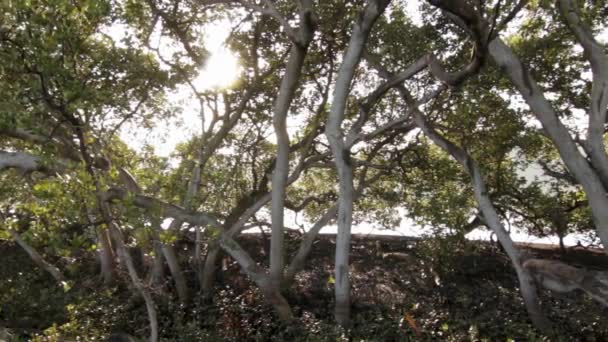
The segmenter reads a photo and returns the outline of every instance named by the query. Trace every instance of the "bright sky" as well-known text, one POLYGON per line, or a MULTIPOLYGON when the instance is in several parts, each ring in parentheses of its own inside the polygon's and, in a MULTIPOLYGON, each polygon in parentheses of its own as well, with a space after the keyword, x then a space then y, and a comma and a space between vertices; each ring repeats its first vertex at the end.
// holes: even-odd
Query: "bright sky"
MULTIPOLYGON (((140 149, 145 145, 153 146, 157 155, 167 157, 173 152, 177 144, 188 141, 195 135, 200 135, 201 131, 200 105, 189 86, 179 86, 177 91, 168 95, 169 102, 181 109, 176 120, 161 123, 152 129, 141 129, 133 125, 126 125, 121 131, 121 138, 136 150, 140 149)), ((203 39, 206 48, 210 54, 206 64, 202 68, 199 75, 192 82, 197 91, 228 88, 236 81, 241 71, 238 60, 224 44, 229 34, 230 23, 224 20, 220 20, 206 27, 203 39)), ((157 41, 161 52, 168 60, 175 49, 166 39, 159 36, 157 28, 150 41, 157 41)), ((123 35, 125 28, 111 28, 110 35, 118 39, 123 35)))

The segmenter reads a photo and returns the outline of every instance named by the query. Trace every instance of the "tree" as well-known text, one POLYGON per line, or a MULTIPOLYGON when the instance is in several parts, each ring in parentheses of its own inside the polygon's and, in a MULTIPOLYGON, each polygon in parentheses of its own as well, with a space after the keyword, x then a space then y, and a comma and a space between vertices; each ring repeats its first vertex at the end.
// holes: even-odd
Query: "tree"
POLYGON ((69 278, 34 247, 60 239, 70 226, 82 227, 72 240, 75 247, 57 241, 54 252, 98 246, 102 276, 107 284, 119 280, 117 268, 124 267, 136 294, 144 299, 150 324, 150 340, 160 339, 155 300, 171 291, 155 291, 168 277, 181 304, 187 306, 196 298, 188 270, 193 268, 200 291, 212 300, 216 270, 222 252, 232 257, 252 280, 281 319, 288 321, 294 318, 287 290, 304 265, 320 229, 334 222, 338 225, 334 266, 335 316, 338 325, 350 326, 349 254, 352 223, 362 219, 393 225, 397 208, 406 210, 409 217, 431 225, 438 231, 455 231, 463 235, 481 223, 494 232, 513 264, 530 318, 541 331, 550 332, 550 326, 539 307, 534 278, 542 267, 528 267, 503 224, 508 221, 535 233, 564 235, 573 230, 590 230, 588 208, 597 232, 606 247, 608 164, 604 144, 604 125, 608 101, 607 56, 593 34, 602 27, 600 5, 578 7, 570 0, 560 0, 557 6, 543 2, 428 1, 419 11, 423 24, 415 25, 400 1, 375 0, 347 2, 217 0, 213 1, 133 0, 119 2, 79 0, 74 2, 12 1, 2 6, 0 88, 5 95, 0 107, 0 181, 11 185, 0 192, 1 211, 21 224, 2 227, 36 262, 61 282, 69 278), (176 119, 180 109, 198 113, 198 133, 177 146, 170 158, 157 157, 151 145, 139 150, 119 139, 125 125, 140 125, 148 129, 176 119), (226 44, 241 60, 239 80, 229 87, 201 89, 196 80, 209 55, 203 33, 219 19, 231 19, 226 44), (238 235, 247 228, 271 229, 268 262, 258 260, 239 243, 238 235), (284 240, 289 212, 302 214, 309 224, 294 255, 287 255, 284 240), (569 111, 585 108, 589 121, 585 140, 572 133, 562 121, 569 111), (551 180, 551 191, 545 191, 548 181, 529 182, 518 173, 522 165, 538 163, 551 180), (530 124, 527 110, 509 103, 518 92, 544 127, 542 132, 530 124), (129 245, 141 249, 149 260, 141 268, 130 254, 129 245), (571 89, 567 84, 589 68, 593 79, 571 89), (170 100, 175 92, 188 93, 192 101, 184 107, 170 100), (583 58, 569 51, 575 42, 584 48, 583 58), (548 48, 537 58, 531 48, 542 44, 548 48), (553 76, 554 64, 572 66, 553 76), (192 252, 184 253, 179 244, 193 244, 192 252), (546 98, 553 93, 559 94, 552 105, 546 98), (537 82, 529 64, 538 69, 537 82), (124 27, 123 37, 112 31, 124 27), (507 28, 517 32, 507 38, 507 28), (170 275, 162 274, 166 262, 170 275))

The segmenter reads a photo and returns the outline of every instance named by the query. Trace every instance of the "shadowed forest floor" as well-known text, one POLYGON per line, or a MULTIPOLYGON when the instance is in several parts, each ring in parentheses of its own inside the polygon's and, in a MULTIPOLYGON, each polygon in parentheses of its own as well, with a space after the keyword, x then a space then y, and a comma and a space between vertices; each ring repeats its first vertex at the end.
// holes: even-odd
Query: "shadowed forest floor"
MULTIPOLYGON (((378 243, 375 239, 358 237, 353 239, 351 269, 353 327, 348 332, 335 327, 333 320, 333 281, 332 272, 334 241, 333 236, 323 236, 316 242, 305 270, 297 275, 295 285, 285 292, 297 318, 296 322, 286 325, 279 323, 254 286, 240 271, 238 265, 227 257, 222 261, 213 302, 206 301, 199 295, 187 306, 179 306, 175 300, 157 294, 156 298, 163 341, 422 341, 531 341, 550 340, 536 334, 530 325, 518 291, 515 273, 504 253, 492 244, 483 242, 457 241, 450 238, 414 240, 395 237, 382 237, 378 243)), ((96 266, 89 263, 67 263, 64 259, 54 260, 76 282, 71 289, 61 289, 47 275, 35 268, 23 251, 11 243, 0 241, 0 330, 8 328, 15 341, 73 341, 106 340, 111 333, 124 332, 137 336, 147 336, 147 323, 144 302, 125 287, 104 288, 96 274, 96 266)), ((555 294, 543 289, 542 296, 545 311, 558 328, 565 341, 608 341, 607 310, 581 293, 555 294)), ((538 257, 560 259, 571 264, 597 269, 608 264, 608 259, 599 251, 569 249, 564 255, 559 249, 531 246, 528 251, 538 257)), ((267 244, 261 235, 247 235, 240 238, 244 246, 260 260, 266 260, 267 244)), ((299 240, 292 236, 287 240, 288 252, 292 253, 297 249, 299 240)), ((192 288, 196 288, 194 273, 187 271, 192 288)))

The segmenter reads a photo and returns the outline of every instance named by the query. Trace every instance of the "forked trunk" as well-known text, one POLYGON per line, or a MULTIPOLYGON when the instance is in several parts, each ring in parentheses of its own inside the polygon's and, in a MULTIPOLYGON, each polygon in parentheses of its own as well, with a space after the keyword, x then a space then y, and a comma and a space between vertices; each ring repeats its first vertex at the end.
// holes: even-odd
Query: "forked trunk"
POLYGON ((293 40, 298 38, 298 41, 292 41, 291 49, 286 68, 273 109, 273 124, 277 142, 277 152, 274 172, 272 178, 271 219, 270 277, 274 287, 279 288, 282 282, 284 269, 284 211, 287 182, 289 171, 289 149, 290 142, 287 127, 287 119, 290 106, 297 88, 308 47, 313 37, 314 32, 313 13, 313 2, 309 0, 300 2, 301 7, 299 17, 300 25, 296 33, 297 37, 289 37, 293 40))

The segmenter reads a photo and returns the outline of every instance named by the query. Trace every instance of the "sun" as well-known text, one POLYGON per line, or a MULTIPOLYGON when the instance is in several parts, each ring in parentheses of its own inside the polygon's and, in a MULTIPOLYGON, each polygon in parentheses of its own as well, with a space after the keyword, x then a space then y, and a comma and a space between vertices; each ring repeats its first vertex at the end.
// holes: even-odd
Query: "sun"
POLYGON ((223 47, 213 52, 199 75, 194 79, 193 83, 198 91, 214 89, 222 89, 229 88, 237 79, 240 72, 240 68, 237 57, 229 50, 223 47))

